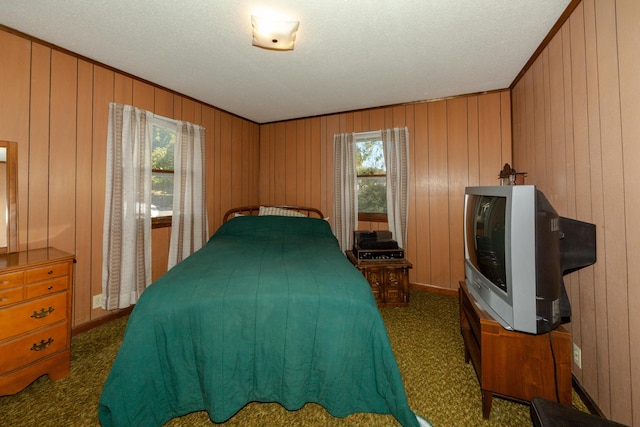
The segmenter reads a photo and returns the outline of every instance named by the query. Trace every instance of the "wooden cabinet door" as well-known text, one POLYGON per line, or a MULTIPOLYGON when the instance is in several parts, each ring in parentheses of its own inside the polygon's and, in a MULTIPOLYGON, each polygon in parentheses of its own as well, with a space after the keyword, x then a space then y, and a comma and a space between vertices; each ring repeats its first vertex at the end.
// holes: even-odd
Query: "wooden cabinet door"
POLYGON ((406 302, 406 291, 405 287, 406 275, 406 269, 402 267, 397 268, 391 267, 386 267, 385 294, 384 298, 386 303, 399 302, 406 302))
POLYGON ((368 267, 365 271, 365 276, 368 281, 377 303, 385 303, 385 268, 383 267, 378 268, 372 267, 368 267))

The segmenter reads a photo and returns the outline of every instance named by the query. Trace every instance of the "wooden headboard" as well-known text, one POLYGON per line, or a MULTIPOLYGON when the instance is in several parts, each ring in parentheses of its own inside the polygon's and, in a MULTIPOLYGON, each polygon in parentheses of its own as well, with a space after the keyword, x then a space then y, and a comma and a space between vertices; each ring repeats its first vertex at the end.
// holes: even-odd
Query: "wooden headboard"
POLYGON ((230 209, 230 210, 226 212, 223 218, 223 222, 225 222, 229 219, 234 218, 236 214, 249 215, 257 216, 260 208, 260 206, 269 207, 273 207, 283 209, 296 211, 306 216, 311 217, 326 218, 320 210, 313 208, 300 206, 280 205, 253 205, 251 206, 247 206, 230 209))

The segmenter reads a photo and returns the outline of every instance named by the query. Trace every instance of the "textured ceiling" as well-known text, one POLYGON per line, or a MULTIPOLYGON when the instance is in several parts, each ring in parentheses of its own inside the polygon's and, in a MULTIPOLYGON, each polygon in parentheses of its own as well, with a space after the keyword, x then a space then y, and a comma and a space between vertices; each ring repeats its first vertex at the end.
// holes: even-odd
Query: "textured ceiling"
POLYGON ((571 0, 224 0, 128 0, 91 1, 83 0, 0 0, 0 24, 6 26, 256 122, 261 123, 501 89, 509 87, 571 0), (272 10, 284 18, 301 21, 293 51, 271 51, 252 46, 251 15, 272 10))

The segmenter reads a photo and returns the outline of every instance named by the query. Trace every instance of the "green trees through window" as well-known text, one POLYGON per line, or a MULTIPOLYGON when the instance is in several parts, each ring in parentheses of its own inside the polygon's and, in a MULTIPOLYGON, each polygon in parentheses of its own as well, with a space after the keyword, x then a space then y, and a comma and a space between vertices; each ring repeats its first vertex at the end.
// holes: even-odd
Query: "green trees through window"
POLYGON ((152 217, 168 217, 172 216, 173 200, 174 162, 174 150, 176 138, 176 134, 175 130, 156 125, 153 126, 152 147, 152 202, 151 213, 152 217))
MULTIPOLYGON (((356 156, 356 167, 358 191, 358 207, 359 215, 366 214, 381 214, 385 217, 381 219, 386 219, 387 208, 386 197, 386 169, 383 146, 381 140, 363 140, 356 142, 357 149, 356 156)), ((372 218, 360 218, 370 220, 372 218)))

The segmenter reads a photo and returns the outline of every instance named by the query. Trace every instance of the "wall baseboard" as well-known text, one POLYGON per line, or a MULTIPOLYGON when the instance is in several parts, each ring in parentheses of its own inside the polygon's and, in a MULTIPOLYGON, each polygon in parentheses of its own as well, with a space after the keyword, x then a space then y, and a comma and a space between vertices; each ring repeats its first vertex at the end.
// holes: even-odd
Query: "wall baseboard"
POLYGON ((582 385, 578 380, 575 375, 572 375, 572 384, 573 388, 580 397, 583 402, 591 414, 596 415, 603 418, 607 418, 604 414, 582 385))
POLYGON ((135 306, 133 305, 129 307, 121 310, 119 310, 104 316, 92 321, 73 327, 71 333, 72 337, 97 327, 107 323, 121 317, 129 315, 135 306))
POLYGON ((443 288, 431 285, 412 283, 409 284, 410 289, 422 290, 424 291, 443 294, 453 296, 458 296, 458 289, 443 288))

